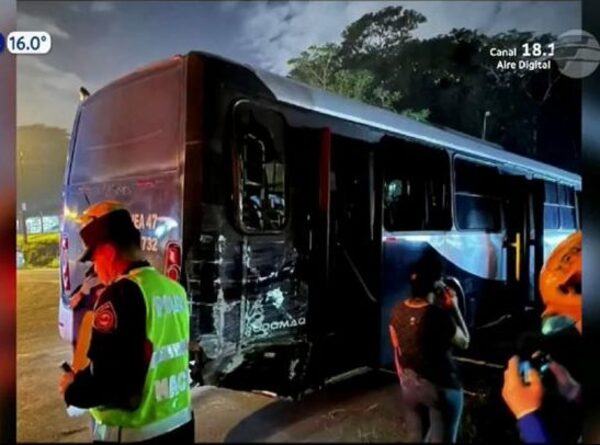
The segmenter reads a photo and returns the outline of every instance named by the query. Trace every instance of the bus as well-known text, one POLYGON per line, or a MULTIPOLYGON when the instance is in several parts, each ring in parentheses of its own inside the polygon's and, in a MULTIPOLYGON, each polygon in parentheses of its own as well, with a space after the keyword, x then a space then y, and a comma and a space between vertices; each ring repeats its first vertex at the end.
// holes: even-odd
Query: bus
POLYGON ((61 229, 61 274, 59 327, 62 338, 72 340, 77 318, 69 308, 68 297, 87 269, 76 261, 82 249, 76 218, 90 203, 108 199, 125 203, 142 235, 142 247, 151 263, 184 285, 190 298, 192 336, 201 346, 206 359, 202 371, 204 383, 232 388, 265 390, 293 396, 356 369, 393 369, 387 326, 392 306, 409 295, 409 268, 426 253, 442 258, 448 280, 458 292, 461 309, 472 332, 530 311, 539 315, 540 301, 536 283, 544 259, 556 244, 580 227, 579 200, 582 179, 578 175, 504 150, 495 144, 322 91, 284 77, 209 54, 194 52, 146 66, 105 86, 80 103, 73 128, 65 175, 61 229))

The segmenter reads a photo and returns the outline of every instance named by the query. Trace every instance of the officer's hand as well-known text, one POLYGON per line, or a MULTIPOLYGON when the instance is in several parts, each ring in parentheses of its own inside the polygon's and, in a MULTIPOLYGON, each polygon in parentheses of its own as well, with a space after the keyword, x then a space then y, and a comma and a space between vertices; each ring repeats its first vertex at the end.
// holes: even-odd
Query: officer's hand
POLYGON ((502 390, 502 396, 509 409, 515 416, 518 419, 540 408, 544 391, 539 373, 534 369, 530 369, 528 377, 530 382, 529 385, 524 384, 519 373, 519 360, 517 356, 513 356, 508 362, 508 366, 504 374, 504 384, 502 390))
POLYGON ((76 292, 72 296, 69 303, 71 309, 75 309, 79 304, 83 298, 89 295, 102 285, 98 278, 96 274, 91 274, 85 276, 82 283, 76 292))
POLYGON ((101 283, 98 277, 95 273, 93 273, 84 277, 81 287, 81 292, 85 295, 89 295, 95 287, 96 287, 102 284, 101 283))
POLYGON ((77 307, 81 301, 83 299, 84 295, 81 291, 82 290, 78 290, 77 292, 72 295, 69 301, 69 307, 72 309, 78 308, 77 307))
POLYGON ((579 383, 575 381, 566 368, 554 361, 549 362, 549 368, 556 378, 558 389, 561 395, 569 401, 576 401, 581 396, 581 387, 579 383))
POLYGON ((72 372, 65 372, 61 377, 59 384, 59 390, 60 394, 64 396, 65 393, 68 387, 73 383, 74 379, 74 373, 72 372))

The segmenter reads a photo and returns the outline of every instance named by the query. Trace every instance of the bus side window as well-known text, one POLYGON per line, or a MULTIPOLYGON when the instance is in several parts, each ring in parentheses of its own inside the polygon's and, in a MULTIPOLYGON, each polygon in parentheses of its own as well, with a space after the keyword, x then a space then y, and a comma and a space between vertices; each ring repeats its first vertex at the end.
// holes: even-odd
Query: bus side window
POLYGON ((270 231, 282 230, 286 223, 285 174, 285 166, 282 149, 278 142, 282 141, 282 135, 272 130, 268 123, 280 123, 274 113, 260 110, 255 117, 253 109, 248 110, 245 103, 236 110, 238 116, 236 128, 237 148, 237 170, 234 174, 237 185, 234 189, 239 191, 238 196, 234 196, 235 206, 237 210, 237 223, 243 230, 251 232, 270 231))
POLYGON ((449 181, 449 158, 445 151, 426 147, 406 144, 402 147, 392 147, 384 166, 384 173, 385 177, 383 198, 384 210, 384 228, 389 231, 450 230, 449 181))
POLYGON ((575 199, 575 191, 572 187, 551 182, 545 182, 545 189, 544 218, 544 229, 556 230, 560 229, 567 230, 572 230, 577 228, 577 221, 575 199))
POLYGON ((499 171, 495 168, 458 158, 455 162, 455 179, 456 227, 461 230, 479 230, 489 232, 499 232, 502 228, 502 202, 500 189, 501 179, 499 171))
POLYGON ((577 228, 581 230, 582 222, 582 206, 581 191, 576 191, 576 205, 578 221, 577 228))
POLYGON ((555 230, 559 229, 560 225, 560 212, 558 204, 558 187, 556 183, 550 182, 545 182, 544 218, 544 229, 555 230))
POLYGON ((560 209, 561 229, 571 230, 576 229, 577 226, 575 200, 575 192, 574 188, 564 185, 559 185, 559 201, 560 209))

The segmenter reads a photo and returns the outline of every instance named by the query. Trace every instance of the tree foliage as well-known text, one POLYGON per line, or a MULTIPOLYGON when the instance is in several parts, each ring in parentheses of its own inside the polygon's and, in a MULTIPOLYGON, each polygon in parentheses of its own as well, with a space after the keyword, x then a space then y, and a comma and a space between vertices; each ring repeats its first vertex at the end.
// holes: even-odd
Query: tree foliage
POLYGON ((373 13, 366 14, 348 26, 342 33, 340 44, 330 43, 320 46, 312 46, 290 61, 291 69, 289 76, 314 86, 418 119, 449 127, 481 138, 483 119, 488 110, 491 114, 487 120, 486 139, 499 144, 507 149, 568 168, 577 170, 580 155, 578 94, 580 83, 559 74, 554 65, 551 70, 503 70, 496 67, 499 59, 490 56, 490 48, 521 48, 522 43, 535 42, 546 44, 556 39, 550 34, 539 35, 526 31, 511 30, 491 36, 475 30, 458 29, 423 40, 416 39, 413 32, 427 19, 417 12, 397 6, 391 6, 373 13))
POLYGON ((17 197, 19 203, 26 203, 28 215, 34 214, 38 216, 39 212, 58 214, 61 207, 61 194, 65 169, 65 164, 69 141, 67 130, 41 125, 22 126, 17 129, 17 197))
POLYGON ((339 46, 333 43, 326 43, 325 45, 319 46, 311 46, 300 54, 297 58, 290 59, 288 63, 291 67, 289 76, 311 85, 326 89, 334 88, 335 82, 335 74, 342 68, 339 53, 340 49, 339 46))
POLYGON ((342 33, 343 42, 341 46, 343 56, 347 62, 368 60, 374 57, 381 58, 394 56, 404 43, 412 39, 411 33, 422 23, 426 21, 425 17, 416 11, 404 9, 400 6, 389 6, 379 11, 366 14, 348 26, 342 33))

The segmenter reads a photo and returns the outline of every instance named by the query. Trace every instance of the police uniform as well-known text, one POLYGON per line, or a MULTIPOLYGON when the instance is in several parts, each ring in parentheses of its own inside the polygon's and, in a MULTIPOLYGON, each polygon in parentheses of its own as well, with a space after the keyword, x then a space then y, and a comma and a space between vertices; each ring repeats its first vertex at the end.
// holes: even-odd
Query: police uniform
POLYGON ((194 428, 188 367, 189 311, 186 293, 180 284, 162 275, 144 260, 131 264, 124 274, 109 284, 95 303, 93 329, 88 355, 91 365, 77 373, 64 394, 66 404, 89 409, 94 421, 93 440, 104 442, 126 442, 155 441, 194 442, 194 428))

